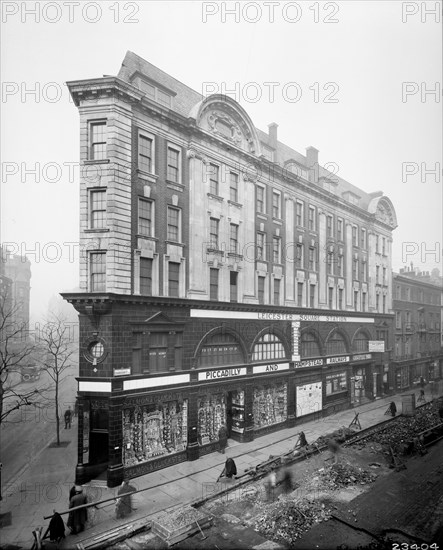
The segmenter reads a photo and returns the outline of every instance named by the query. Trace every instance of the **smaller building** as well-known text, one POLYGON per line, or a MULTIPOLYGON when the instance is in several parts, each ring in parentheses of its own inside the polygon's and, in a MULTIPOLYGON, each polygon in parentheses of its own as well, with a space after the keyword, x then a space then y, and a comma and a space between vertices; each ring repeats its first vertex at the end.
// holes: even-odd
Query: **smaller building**
POLYGON ((412 267, 400 269, 400 273, 393 275, 393 306, 395 314, 393 362, 393 388, 395 392, 416 388, 423 379, 427 382, 432 382, 442 378, 443 374, 442 323, 442 286, 441 279, 430 276, 429 272, 420 272, 412 267))

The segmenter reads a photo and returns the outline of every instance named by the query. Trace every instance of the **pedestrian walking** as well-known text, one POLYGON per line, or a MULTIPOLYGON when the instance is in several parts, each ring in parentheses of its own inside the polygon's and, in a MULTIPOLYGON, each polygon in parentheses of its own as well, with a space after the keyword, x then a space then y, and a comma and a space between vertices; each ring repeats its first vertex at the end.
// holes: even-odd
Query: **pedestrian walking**
POLYGON ((226 477, 231 478, 237 474, 237 470, 235 462, 232 458, 227 458, 225 465, 226 475, 226 477))
POLYGON ((60 514, 55 511, 54 512, 47 529, 44 535, 41 540, 45 540, 47 537, 52 542, 60 543, 60 542, 65 536, 65 528, 63 520, 60 514))
POLYGON ((293 490, 292 489, 292 476, 291 471, 287 468, 286 468, 283 473, 282 481, 281 483, 284 493, 288 493, 293 490))
POLYGON ((129 484, 128 480, 124 480, 118 491, 118 497, 116 501, 116 518, 119 519, 123 518, 130 514, 134 510, 135 510, 132 506, 132 494, 127 494, 137 490, 129 484))
POLYGON ((225 449, 227 446, 227 439, 228 439, 227 435, 227 431, 226 426, 222 425, 219 430, 218 434, 219 438, 219 445, 220 445, 219 449, 222 454, 225 454, 225 449))
POLYGON ((395 417, 397 412, 397 408, 395 403, 396 402, 392 401, 389 406, 389 409, 392 416, 395 417))
POLYGON ((336 464, 338 460, 338 454, 340 450, 340 444, 334 439, 329 439, 327 444, 328 448, 328 449, 331 453, 331 454, 334 459, 334 464, 336 464))
POLYGON ((265 485, 266 497, 267 501, 269 502, 274 500, 274 493, 276 488, 277 482, 277 478, 276 474, 275 469, 276 468, 272 467, 270 472, 266 479, 265 485))
MULTIPOLYGON (((86 508, 82 508, 69 512, 69 515, 67 525, 70 529, 72 534, 76 534, 84 530, 87 519, 87 512, 86 508)), ((81 487, 76 486, 75 493, 71 499, 69 507, 70 509, 78 507, 83 505, 87 503, 87 498, 83 491, 81 487)))
POLYGON ((68 408, 64 414, 65 425, 65 429, 69 428, 69 429, 71 428, 72 412, 71 408, 69 406, 68 408))

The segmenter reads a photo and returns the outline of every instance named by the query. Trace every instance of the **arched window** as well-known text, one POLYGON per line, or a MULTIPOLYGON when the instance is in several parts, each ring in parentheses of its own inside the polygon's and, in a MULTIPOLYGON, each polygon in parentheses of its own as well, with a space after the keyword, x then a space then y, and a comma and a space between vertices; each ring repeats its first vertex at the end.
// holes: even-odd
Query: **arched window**
POLYGON ((314 334, 309 332, 301 334, 301 358, 316 357, 321 356, 321 351, 319 346, 318 341, 314 334))
POLYGON ((365 333, 360 331, 355 336, 353 342, 353 351, 356 352, 367 352, 369 348, 368 341, 369 343, 369 339, 365 333))
POLYGON ((253 351, 253 355, 252 357, 253 361, 260 361, 277 359, 281 359, 286 357, 285 349, 281 340, 274 334, 268 333, 262 335, 255 345, 253 351))
POLYGON ((209 337, 204 343, 200 351, 199 363, 199 367, 209 367, 230 365, 244 363, 244 358, 241 346, 234 336, 228 333, 218 333, 209 337))
POLYGON ((338 332, 334 332, 328 339, 326 346, 326 355, 335 355, 340 354, 347 353, 346 344, 344 339, 342 335, 338 332))

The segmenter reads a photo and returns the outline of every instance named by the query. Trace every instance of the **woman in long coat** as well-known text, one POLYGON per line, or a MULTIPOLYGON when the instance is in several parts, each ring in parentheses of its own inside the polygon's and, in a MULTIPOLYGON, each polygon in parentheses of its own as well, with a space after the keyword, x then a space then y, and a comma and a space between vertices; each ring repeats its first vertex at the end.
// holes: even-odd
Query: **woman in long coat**
MULTIPOLYGON (((82 508, 82 509, 70 511, 69 515, 67 525, 71 530, 72 533, 75 534, 84 530, 85 524, 87 520, 87 512, 86 508, 82 508)), ((82 505, 87 503, 87 498, 81 488, 76 490, 70 501, 69 509, 74 508, 82 505)))
POLYGON ((116 515, 117 519, 123 518, 130 514, 133 510, 132 505, 132 495, 127 493, 135 492, 135 488, 129 484, 127 480, 124 480, 121 486, 118 491, 118 497, 116 505, 116 515))

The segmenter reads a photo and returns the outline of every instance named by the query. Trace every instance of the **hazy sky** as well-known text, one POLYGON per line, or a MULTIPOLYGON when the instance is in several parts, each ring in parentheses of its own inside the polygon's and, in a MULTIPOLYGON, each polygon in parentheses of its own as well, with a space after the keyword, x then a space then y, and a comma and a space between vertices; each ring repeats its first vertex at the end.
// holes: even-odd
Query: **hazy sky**
POLYGON ((197 91, 212 90, 229 94, 241 103, 257 127, 267 132, 268 123, 277 122, 279 139, 304 154, 310 144, 320 150, 320 164, 336 163, 339 175, 367 192, 382 190, 394 203, 399 225, 394 234, 393 269, 411 262, 421 269, 441 268, 442 230, 442 188, 441 15, 435 12, 438 2, 407 2, 391 1, 297 2, 53 2, 2 2, 2 150, 1 241, 18 253, 27 254, 32 263, 31 314, 35 317, 45 313, 50 295, 78 286, 79 177, 79 117, 64 82, 117 74, 126 51, 131 50, 197 91))

